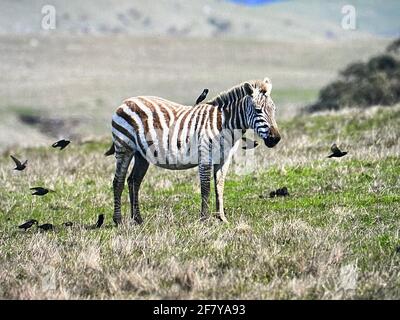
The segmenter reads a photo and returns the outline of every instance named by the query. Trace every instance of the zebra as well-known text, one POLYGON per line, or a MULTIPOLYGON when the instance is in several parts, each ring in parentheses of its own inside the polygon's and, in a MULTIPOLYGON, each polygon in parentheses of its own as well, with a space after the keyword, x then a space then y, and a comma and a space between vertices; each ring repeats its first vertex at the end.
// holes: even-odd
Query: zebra
POLYGON ((138 96, 124 100, 112 116, 112 133, 113 145, 106 154, 115 153, 116 163, 115 175, 113 180, 114 206, 113 220, 117 225, 122 222, 121 209, 121 197, 129 165, 134 158, 133 168, 127 180, 128 182, 131 218, 135 224, 141 224, 143 220, 140 213, 138 196, 141 184, 150 164, 163 168, 174 170, 188 169, 198 166, 201 194, 201 204, 200 219, 203 220, 209 217, 209 201, 211 177, 211 170, 214 178, 217 218, 227 223, 223 205, 224 182, 232 156, 237 149, 243 136, 247 129, 253 129, 269 148, 274 147, 281 138, 275 118, 275 105, 271 97, 272 84, 269 78, 261 80, 246 81, 223 92, 207 102, 194 106, 186 106, 154 96, 138 96))

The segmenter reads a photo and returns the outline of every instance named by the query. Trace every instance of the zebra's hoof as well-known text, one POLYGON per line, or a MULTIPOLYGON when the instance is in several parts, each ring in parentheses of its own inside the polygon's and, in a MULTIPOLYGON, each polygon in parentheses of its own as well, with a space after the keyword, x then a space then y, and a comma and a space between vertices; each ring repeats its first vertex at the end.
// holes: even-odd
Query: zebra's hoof
POLYGON ((121 217, 113 217, 113 220, 116 226, 117 226, 122 223, 122 221, 121 217))
POLYGON ((135 224, 139 225, 143 223, 143 220, 141 216, 135 216, 133 219, 134 224, 135 224))
POLYGON ((207 215, 201 215, 200 220, 202 222, 204 222, 208 220, 209 218, 209 216, 207 215))
POLYGON ((217 219, 221 221, 221 222, 228 223, 228 221, 226 217, 224 216, 226 215, 217 215, 217 219))

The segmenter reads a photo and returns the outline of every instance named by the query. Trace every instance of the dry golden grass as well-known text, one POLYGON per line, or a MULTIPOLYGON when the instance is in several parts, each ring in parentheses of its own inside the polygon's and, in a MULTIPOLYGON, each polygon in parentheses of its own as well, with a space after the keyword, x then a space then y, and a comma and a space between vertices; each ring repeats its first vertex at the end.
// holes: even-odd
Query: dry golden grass
MULTIPOLYGON (((20 157, 29 159, 29 168, 23 172, 14 172, 7 153, 0 160, 0 297, 12 299, 78 299, 183 298, 302 299, 342 299, 347 298, 396 299, 400 297, 399 256, 395 248, 399 246, 400 214, 399 106, 392 108, 376 108, 363 112, 352 110, 301 117, 280 123, 283 139, 276 149, 257 148, 254 157, 256 169, 244 175, 239 161, 231 168, 226 185, 226 212, 230 224, 222 224, 215 219, 204 222, 198 222, 200 203, 196 170, 173 172, 152 167, 145 179, 141 193, 142 214, 145 221, 142 226, 124 225, 115 229, 112 222, 112 181, 114 161, 101 155, 108 148, 109 139, 73 144, 60 153, 49 148, 39 148, 14 150, 20 157), (24 233, 15 227, 30 217, 57 225, 55 232, 40 233, 34 228, 24 233), (27 189, 34 185, 45 185, 58 191, 43 198, 33 198, 27 189), (331 142, 338 142, 350 155, 340 159, 326 159, 331 142), (259 195, 286 185, 291 195, 287 198, 259 199, 259 195), (106 213, 105 225, 99 230, 84 230, 84 225, 93 223, 99 213, 106 213), (61 227, 61 223, 70 220, 76 222, 72 228, 61 227)), ((128 215, 126 191, 124 213, 128 215)))

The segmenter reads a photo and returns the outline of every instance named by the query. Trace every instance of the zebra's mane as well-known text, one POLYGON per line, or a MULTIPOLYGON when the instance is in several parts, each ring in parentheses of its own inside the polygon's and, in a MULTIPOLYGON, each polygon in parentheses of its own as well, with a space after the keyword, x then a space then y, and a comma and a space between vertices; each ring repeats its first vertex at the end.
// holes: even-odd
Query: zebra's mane
POLYGON ((243 98, 246 94, 244 87, 245 83, 250 83, 253 87, 257 87, 261 88, 263 86, 263 82, 259 80, 250 80, 252 81, 247 81, 235 86, 228 90, 222 92, 207 102, 207 104, 210 104, 216 106, 223 107, 221 106, 226 106, 228 103, 238 101, 243 98))

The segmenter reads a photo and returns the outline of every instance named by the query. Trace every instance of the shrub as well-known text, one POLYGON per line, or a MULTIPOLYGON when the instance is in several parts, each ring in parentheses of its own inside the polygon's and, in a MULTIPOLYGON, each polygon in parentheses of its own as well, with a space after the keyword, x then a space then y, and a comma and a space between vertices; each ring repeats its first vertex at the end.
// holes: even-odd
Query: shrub
POLYGON ((318 100, 314 103, 305 107, 305 111, 312 112, 326 110, 337 110, 344 107, 358 107, 363 108, 375 105, 385 105, 389 106, 400 102, 400 60, 393 55, 400 50, 400 38, 388 46, 386 53, 371 58, 367 63, 361 62, 352 63, 343 70, 339 72, 339 79, 329 84, 321 89, 319 95, 318 100))

